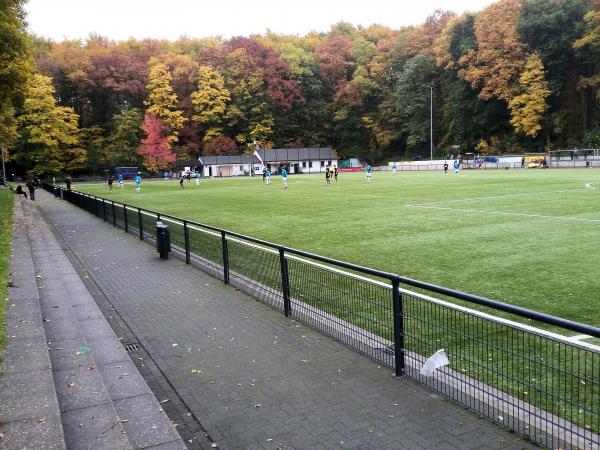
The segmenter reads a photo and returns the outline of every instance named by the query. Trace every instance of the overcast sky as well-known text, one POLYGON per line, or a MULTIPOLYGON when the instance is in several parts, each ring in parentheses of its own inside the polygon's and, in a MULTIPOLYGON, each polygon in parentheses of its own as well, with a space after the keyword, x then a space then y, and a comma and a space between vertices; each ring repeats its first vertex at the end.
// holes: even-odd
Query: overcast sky
POLYGON ((148 37, 174 40, 183 34, 191 37, 222 36, 226 38, 239 35, 262 34, 268 29, 278 33, 304 35, 311 31, 327 31, 332 24, 343 21, 366 27, 375 22, 396 29, 404 25, 420 24, 436 9, 450 9, 458 13, 466 11, 478 11, 495 0, 307 0, 204 0, 29 0, 25 7, 28 13, 29 30, 33 33, 59 41, 65 38, 85 38, 92 32, 117 40, 123 40, 129 37, 141 38, 148 37))

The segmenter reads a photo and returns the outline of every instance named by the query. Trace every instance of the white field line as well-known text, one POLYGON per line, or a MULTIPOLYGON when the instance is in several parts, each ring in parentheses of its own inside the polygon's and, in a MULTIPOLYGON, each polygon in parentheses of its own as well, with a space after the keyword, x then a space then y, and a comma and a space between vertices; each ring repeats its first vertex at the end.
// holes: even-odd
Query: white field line
POLYGON ((461 208, 440 207, 421 205, 404 205, 407 207, 440 210, 448 211, 467 212, 485 214, 528 217, 537 218, 561 220, 600 223, 600 219, 573 218, 573 217, 556 216, 532 214, 511 212, 507 212, 484 210, 461 208))
POLYGON ((461 202, 470 202, 480 200, 498 199, 515 197, 520 196, 542 195, 566 192, 580 191, 584 188, 573 188, 571 189, 558 190, 552 191, 530 192, 526 192, 493 196, 488 196, 467 198, 432 202, 404 205, 407 206, 424 206, 431 205, 452 203, 461 202))
POLYGON ((584 186, 587 188, 591 189, 595 189, 597 188, 592 185, 596 183, 589 183, 584 186))

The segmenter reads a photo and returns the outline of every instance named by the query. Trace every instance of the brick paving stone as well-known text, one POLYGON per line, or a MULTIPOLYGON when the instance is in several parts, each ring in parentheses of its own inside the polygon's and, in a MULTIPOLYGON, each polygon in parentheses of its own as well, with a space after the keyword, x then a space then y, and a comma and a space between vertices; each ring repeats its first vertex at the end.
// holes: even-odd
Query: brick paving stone
POLYGON ((465 421, 467 417, 477 418, 462 407, 437 395, 410 379, 393 377, 390 370, 378 367, 376 363, 229 286, 175 258, 160 261, 154 247, 62 201, 42 195, 38 205, 96 284, 157 366, 220 448, 270 448, 280 445, 285 448, 343 448, 342 440, 350 448, 473 448, 484 443, 496 449, 515 444, 521 448, 535 447, 528 442, 486 420, 465 421), (462 422, 466 433, 458 431, 462 422))

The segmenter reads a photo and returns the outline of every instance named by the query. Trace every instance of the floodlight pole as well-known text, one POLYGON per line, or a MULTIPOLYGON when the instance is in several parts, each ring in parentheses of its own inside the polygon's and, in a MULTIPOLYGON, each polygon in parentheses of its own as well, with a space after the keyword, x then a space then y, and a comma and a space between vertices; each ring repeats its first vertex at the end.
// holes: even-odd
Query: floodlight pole
POLYGON ((433 160, 433 106, 432 108, 433 102, 433 86, 430 86, 430 159, 433 160))

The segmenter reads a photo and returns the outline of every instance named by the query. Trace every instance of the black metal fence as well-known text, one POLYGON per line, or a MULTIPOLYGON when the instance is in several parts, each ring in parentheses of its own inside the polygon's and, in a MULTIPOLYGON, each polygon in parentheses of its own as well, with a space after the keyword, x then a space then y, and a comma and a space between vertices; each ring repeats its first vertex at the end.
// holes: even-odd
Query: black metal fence
POLYGON ((155 241, 155 221, 160 220, 169 225, 173 251, 186 261, 243 290, 284 313, 321 331, 394 370, 397 375, 407 375, 498 423, 510 428, 549 448, 598 448, 600 444, 600 345, 586 342, 581 335, 600 339, 600 328, 582 324, 404 277, 328 258, 168 215, 45 184, 45 189, 143 240, 155 241), (444 349, 450 363, 427 376, 421 375, 421 369, 426 359, 439 349, 444 349), (512 321, 505 317, 507 312, 513 316, 512 321))

